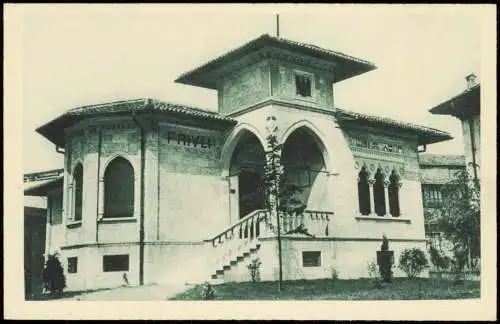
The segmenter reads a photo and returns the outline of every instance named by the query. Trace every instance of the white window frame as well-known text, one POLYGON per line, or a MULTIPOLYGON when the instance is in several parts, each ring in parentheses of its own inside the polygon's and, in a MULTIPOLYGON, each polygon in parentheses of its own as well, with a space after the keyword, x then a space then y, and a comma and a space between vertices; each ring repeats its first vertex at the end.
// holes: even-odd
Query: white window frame
POLYGON ((314 94, 315 84, 315 74, 313 73, 307 72, 300 70, 293 70, 294 74, 293 78, 295 87, 294 88, 294 93, 295 99, 306 101, 314 102, 315 100, 314 94), (297 94, 297 89, 296 76, 305 76, 309 78, 311 87, 310 92, 310 96, 308 97, 304 97, 297 94))

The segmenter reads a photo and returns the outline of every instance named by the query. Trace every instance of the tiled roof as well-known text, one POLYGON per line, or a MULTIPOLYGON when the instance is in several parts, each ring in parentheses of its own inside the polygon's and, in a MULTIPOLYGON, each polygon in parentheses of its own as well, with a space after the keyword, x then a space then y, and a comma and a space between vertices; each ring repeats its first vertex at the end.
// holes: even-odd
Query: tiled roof
POLYGON ((465 166, 466 164, 464 155, 451 155, 429 154, 419 154, 419 164, 422 166, 465 166))
POLYGON ((339 120, 348 121, 358 121, 387 127, 396 128, 412 131, 418 133, 419 144, 429 144, 451 139, 453 137, 448 133, 432 128, 409 123, 388 118, 364 114, 359 113, 337 108, 335 115, 339 120))
POLYGON ((29 182, 24 182, 24 195, 29 196, 45 196, 47 191, 54 188, 58 187, 62 187, 63 183, 63 175, 56 176, 57 177, 29 182))
POLYGON ((71 109, 64 115, 73 116, 83 116, 112 113, 127 112, 134 110, 138 112, 143 111, 150 110, 162 112, 170 112, 179 113, 203 119, 208 119, 233 122, 234 120, 230 118, 221 116, 216 112, 188 105, 161 101, 153 99, 137 99, 133 100, 121 101, 95 105, 84 106, 71 109))
POLYGON ((48 123, 38 128, 36 131, 54 143, 60 146, 64 146, 64 129, 88 117, 127 114, 131 114, 133 111, 139 114, 141 113, 152 112, 163 114, 170 116, 189 117, 193 119, 209 121, 227 124, 236 124, 236 120, 222 116, 215 112, 181 104, 150 99, 137 99, 133 100, 127 100, 95 105, 91 105, 74 108, 70 110, 48 123))
POLYGON ((472 87, 432 108, 428 111, 433 114, 450 115, 459 117, 466 116, 473 114, 478 114, 480 111, 480 84, 478 83, 472 87))
POLYGON ((248 42, 241 46, 229 51, 222 55, 190 71, 183 74, 176 79, 175 82, 216 89, 215 80, 207 80, 205 75, 225 65, 229 62, 239 59, 266 46, 288 50, 294 53, 303 54, 310 57, 327 61, 334 62, 338 64, 337 70, 334 83, 372 70, 376 69, 375 65, 368 61, 338 52, 327 49, 314 45, 272 36, 268 34, 264 34, 259 37, 248 42))

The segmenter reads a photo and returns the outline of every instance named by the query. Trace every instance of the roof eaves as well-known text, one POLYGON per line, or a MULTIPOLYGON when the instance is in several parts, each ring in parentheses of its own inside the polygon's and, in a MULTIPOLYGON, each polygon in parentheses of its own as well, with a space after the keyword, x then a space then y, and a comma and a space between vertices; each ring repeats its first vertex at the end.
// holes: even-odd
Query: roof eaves
POLYGON ((474 92, 475 91, 480 91, 480 82, 472 87, 468 89, 467 89, 462 92, 443 102, 435 106, 428 110, 433 114, 442 114, 447 115, 452 113, 452 108, 451 104, 455 101, 460 99, 474 92))
POLYGON ((46 192, 46 191, 58 186, 58 185, 62 186, 63 182, 63 176, 59 176, 59 177, 47 180, 44 180, 40 183, 39 183, 33 185, 29 185, 25 188, 24 189, 24 195, 29 196, 40 196, 47 193, 46 192))
POLYGON ((125 100, 101 104, 77 107, 70 110, 49 122, 37 128, 36 131, 37 132, 57 145, 62 145, 63 143, 55 138, 61 137, 60 133, 62 129, 83 119, 92 116, 115 115, 135 111, 138 113, 156 112, 163 113, 172 113, 177 115, 194 117, 201 120, 212 121, 224 124, 229 124, 233 125, 238 122, 231 118, 220 115, 216 112, 182 104, 161 101, 147 98, 148 99, 141 99, 125 100))
POLYGON ((208 62, 180 75, 174 82, 192 85, 201 85, 208 88, 214 89, 214 85, 206 83, 202 80, 192 80, 200 78, 197 75, 203 74, 209 70, 214 68, 232 56, 246 53, 253 49, 266 45, 285 45, 289 47, 292 46, 300 49, 307 50, 307 54, 313 56, 319 56, 314 54, 328 55, 328 56, 358 64, 363 67, 362 72, 356 72, 355 75, 373 70, 377 68, 374 64, 366 60, 358 58, 342 53, 323 48, 316 45, 305 43, 295 41, 279 37, 270 36, 269 34, 264 34, 252 40, 209 61, 208 62))
MULTIPOLYGON (((336 108, 336 116, 344 120, 359 120, 379 124, 386 126, 391 126, 416 132, 421 135, 428 136, 437 137, 441 138, 438 141, 453 139, 449 133, 441 131, 437 129, 432 128, 409 123, 388 118, 364 114, 359 113, 345 110, 344 109, 336 108)), ((427 145, 436 141, 429 138, 426 139, 427 145)))

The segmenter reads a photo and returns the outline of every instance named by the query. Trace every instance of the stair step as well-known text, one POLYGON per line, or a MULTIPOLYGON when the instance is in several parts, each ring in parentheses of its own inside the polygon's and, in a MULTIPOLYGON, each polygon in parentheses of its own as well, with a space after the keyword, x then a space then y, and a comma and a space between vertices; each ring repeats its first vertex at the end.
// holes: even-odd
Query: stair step
POLYGON ((238 256, 237 259, 237 261, 241 261, 245 258, 242 256, 238 256))
POLYGON ((243 255, 243 257, 246 257, 250 255, 250 253, 248 252, 244 252, 243 255))
POLYGON ((223 268, 223 270, 229 270, 231 267, 231 265, 224 265, 223 268))
POLYGON ((238 262, 238 260, 232 260, 231 262, 230 260, 230 265, 236 265, 238 262))
POLYGON ((217 277, 217 274, 213 274, 211 277, 211 279, 217 279, 218 275, 217 277))
POLYGON ((221 269, 217 270, 216 271, 216 275, 222 275, 224 272, 224 270, 219 270, 221 269))

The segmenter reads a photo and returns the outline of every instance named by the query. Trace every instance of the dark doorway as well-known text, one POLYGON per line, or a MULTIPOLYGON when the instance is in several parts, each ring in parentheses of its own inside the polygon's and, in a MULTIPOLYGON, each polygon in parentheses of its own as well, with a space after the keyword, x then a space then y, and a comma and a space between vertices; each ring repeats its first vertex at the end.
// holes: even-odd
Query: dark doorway
POLYGON ((264 196, 261 177, 259 173, 244 170, 240 172, 238 179, 239 185, 239 217, 242 218, 250 213, 255 210, 264 208, 264 196))

